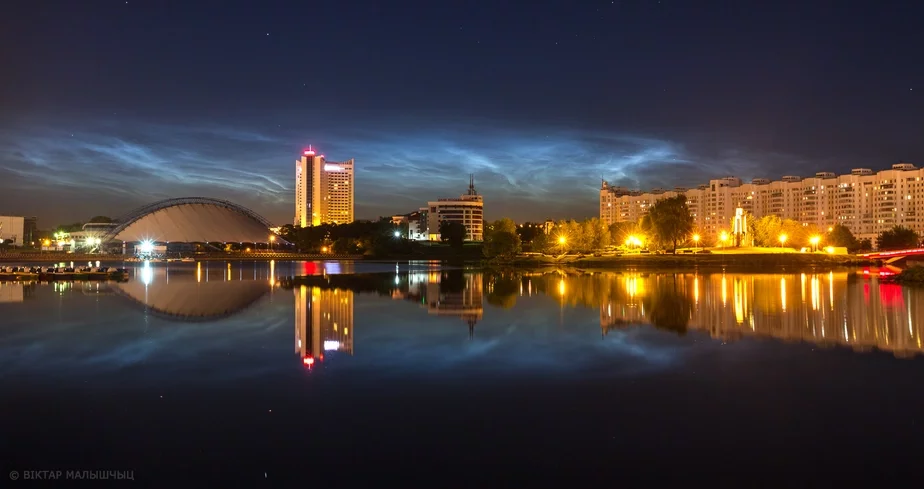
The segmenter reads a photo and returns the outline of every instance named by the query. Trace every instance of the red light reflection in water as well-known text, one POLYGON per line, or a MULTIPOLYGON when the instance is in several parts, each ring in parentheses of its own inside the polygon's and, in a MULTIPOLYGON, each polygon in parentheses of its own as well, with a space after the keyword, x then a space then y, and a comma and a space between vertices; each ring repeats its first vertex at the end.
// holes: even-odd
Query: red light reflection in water
POLYGON ((880 301, 883 306, 893 308, 904 308, 904 302, 902 292, 902 288, 900 285, 887 283, 879 283, 879 289, 880 301))

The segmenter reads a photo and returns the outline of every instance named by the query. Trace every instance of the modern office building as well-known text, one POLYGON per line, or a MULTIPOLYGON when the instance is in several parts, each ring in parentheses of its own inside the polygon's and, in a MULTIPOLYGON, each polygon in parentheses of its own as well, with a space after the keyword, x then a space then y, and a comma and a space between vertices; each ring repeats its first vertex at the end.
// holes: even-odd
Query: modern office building
POLYGON ((316 154, 315 150, 310 148, 304 151, 300 159, 296 161, 296 203, 294 225, 302 227, 315 226, 323 224, 344 224, 354 221, 354 159, 341 162, 327 162, 325 156, 316 154))
POLYGON ((0 216, 0 243, 7 243, 19 247, 24 246, 24 224, 25 220, 24 217, 12 216, 0 216))
POLYGON ((405 237, 410 240, 419 241, 425 241, 429 239, 428 232, 428 208, 421 208, 420 210, 404 215, 397 215, 392 217, 392 223, 396 226, 401 226, 403 225, 407 227, 407 234, 405 237))
POLYGON ((823 230, 837 224, 847 226, 858 239, 875 238, 878 234, 897 225, 909 227, 919 233, 924 233, 924 214, 918 216, 924 209, 924 170, 909 163, 897 163, 887 170, 876 172, 863 168, 853 169, 850 174, 839 175, 829 172, 819 172, 810 177, 785 176, 780 180, 757 178, 746 184, 736 177, 719 178, 694 188, 655 189, 645 192, 610 185, 603 180, 600 191, 600 219, 608 224, 637 220, 644 216, 653 203, 663 198, 685 195, 690 212, 700 233, 713 238, 722 231, 729 231, 729 224, 738 207, 748 211, 756 218, 772 215, 801 222, 804 226, 814 225, 823 230))
POLYGON ((428 207, 419 211, 427 215, 427 235, 429 240, 434 241, 440 240, 439 227, 442 222, 458 222, 464 225, 467 231, 466 236, 466 241, 483 241, 483 197, 476 192, 474 185, 474 178, 470 175, 470 183, 467 193, 457 198, 446 198, 428 202, 428 207))

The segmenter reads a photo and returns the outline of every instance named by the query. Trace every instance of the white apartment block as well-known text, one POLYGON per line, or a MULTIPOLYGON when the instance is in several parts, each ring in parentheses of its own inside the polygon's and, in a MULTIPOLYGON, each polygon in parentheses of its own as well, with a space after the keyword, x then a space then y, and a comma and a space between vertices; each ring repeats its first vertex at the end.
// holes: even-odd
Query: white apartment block
POLYGON ((924 170, 909 163, 897 163, 890 169, 877 172, 863 168, 853 169, 850 174, 838 175, 828 172, 819 172, 812 177, 786 176, 776 181, 758 178, 746 183, 735 177, 725 177, 694 188, 655 189, 645 192, 612 186, 603 180, 600 192, 600 219, 607 224, 640 220, 656 200, 682 194, 686 196, 688 206, 698 232, 714 238, 722 231, 729 231, 730 221, 739 207, 751 212, 757 219, 770 214, 800 222, 805 226, 814 225, 823 230, 837 224, 846 225, 858 239, 868 238, 873 239, 880 233, 897 225, 909 227, 920 234, 924 233, 924 209, 924 170))

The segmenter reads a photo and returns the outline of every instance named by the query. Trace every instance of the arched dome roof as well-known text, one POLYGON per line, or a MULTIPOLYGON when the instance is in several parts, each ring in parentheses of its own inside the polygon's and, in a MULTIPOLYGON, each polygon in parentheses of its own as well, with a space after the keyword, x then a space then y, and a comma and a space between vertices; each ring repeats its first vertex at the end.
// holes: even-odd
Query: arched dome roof
POLYGON ((261 243, 268 242, 271 224, 253 211, 233 203, 221 200, 195 197, 163 200, 135 210, 119 219, 120 225, 107 234, 103 241, 113 240, 131 242, 150 240, 161 242, 250 242, 261 243))

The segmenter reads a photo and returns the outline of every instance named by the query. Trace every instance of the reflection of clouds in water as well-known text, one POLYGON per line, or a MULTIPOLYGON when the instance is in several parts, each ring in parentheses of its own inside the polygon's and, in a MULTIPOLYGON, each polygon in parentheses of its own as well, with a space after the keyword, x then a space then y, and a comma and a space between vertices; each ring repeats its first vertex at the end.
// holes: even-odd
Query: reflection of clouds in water
MULTIPOLYGON (((185 323, 165 320, 145 314, 114 296, 99 297, 103 310, 83 316, 86 320, 55 324, 54 318, 40 319, 35 327, 29 322, 38 315, 29 309, 0 328, 0 377, 14 377, 21 374, 37 374, 48 380, 71 377, 101 375, 124 369, 144 369, 145 375, 179 381, 184 373, 196 371, 197 380, 224 380, 258 375, 268 366, 272 367, 271 355, 264 346, 272 342, 267 338, 281 338, 291 332, 290 303, 264 300, 239 315, 210 322, 185 323)), ((71 313, 78 314, 84 307, 66 299, 64 305, 72 304, 71 313)), ((51 311, 55 315, 62 311, 51 311)))
POLYGON ((474 338, 469 341, 466 324, 457 318, 429 316, 413 303, 392 301, 366 296, 357 296, 357 356, 344 361, 332 360, 329 367, 335 371, 375 370, 379 375, 427 375, 431 373, 465 375, 473 371, 518 375, 533 372, 552 374, 576 374, 597 371, 606 376, 625 375, 668 368, 683 360, 685 354, 693 346, 689 341, 667 333, 644 328, 633 328, 612 332, 604 338, 600 338, 599 317, 595 311, 582 308, 565 310, 563 327, 558 325, 558 305, 545 300, 521 301, 516 311, 498 311, 475 325, 474 338), (374 322, 358 318, 382 318, 374 322))

